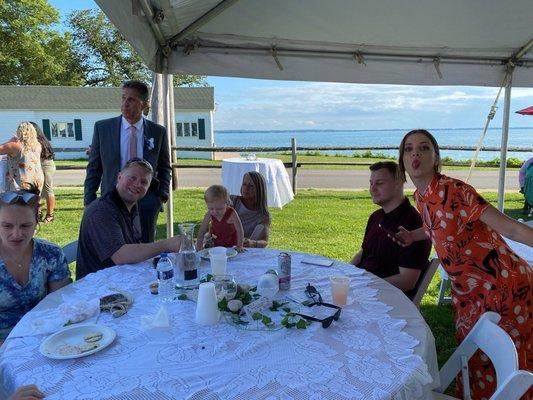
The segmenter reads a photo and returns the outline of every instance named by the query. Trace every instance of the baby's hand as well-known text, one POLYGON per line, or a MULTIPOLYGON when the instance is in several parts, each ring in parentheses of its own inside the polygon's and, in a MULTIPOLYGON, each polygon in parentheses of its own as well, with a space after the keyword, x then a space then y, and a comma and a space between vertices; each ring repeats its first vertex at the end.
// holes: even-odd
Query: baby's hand
POLYGON ((209 232, 208 232, 204 235, 203 242, 203 247, 205 248, 214 247, 214 240, 218 237, 215 235, 213 235, 209 232))
POLYGON ((234 247, 235 249, 238 253, 242 253, 246 251, 247 250, 243 247, 237 246, 234 247))

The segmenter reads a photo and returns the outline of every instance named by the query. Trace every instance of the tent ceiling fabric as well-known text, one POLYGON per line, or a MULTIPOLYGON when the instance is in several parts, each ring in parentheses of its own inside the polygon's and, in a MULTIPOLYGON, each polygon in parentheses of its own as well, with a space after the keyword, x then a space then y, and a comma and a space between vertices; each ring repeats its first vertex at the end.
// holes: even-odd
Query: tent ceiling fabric
MULTIPOLYGON (((533 39, 533 0, 502 1, 498 0, 471 1, 455 0, 232 0, 95 0, 151 69, 161 73, 163 66, 160 48, 147 18, 140 10, 141 3, 162 10, 165 18, 157 25, 166 43, 173 46, 169 56, 168 73, 179 73, 274 79, 399 84, 500 86, 505 70, 505 61, 533 39), (199 18, 198 28, 183 37, 176 37, 199 18), (217 6, 225 9, 209 18, 200 18, 217 6)), ((517 62, 513 78, 513 87, 533 87, 533 49, 517 62)))

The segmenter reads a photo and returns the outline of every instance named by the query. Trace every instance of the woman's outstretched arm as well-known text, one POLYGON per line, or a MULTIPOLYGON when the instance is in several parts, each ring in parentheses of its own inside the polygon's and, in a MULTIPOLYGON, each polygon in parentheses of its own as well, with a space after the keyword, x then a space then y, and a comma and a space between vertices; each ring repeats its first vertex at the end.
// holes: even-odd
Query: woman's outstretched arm
POLYGON ((490 204, 481 215, 480 220, 497 232, 509 239, 523 243, 529 246, 533 246, 533 228, 532 228, 509 217, 502 213, 490 204))

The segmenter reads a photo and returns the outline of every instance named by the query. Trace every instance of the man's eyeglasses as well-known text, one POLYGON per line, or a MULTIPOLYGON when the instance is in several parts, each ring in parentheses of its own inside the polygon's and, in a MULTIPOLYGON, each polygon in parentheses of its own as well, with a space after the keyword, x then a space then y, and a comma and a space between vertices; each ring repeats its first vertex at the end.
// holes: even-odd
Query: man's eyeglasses
POLYGON ((328 328, 332 324, 333 320, 337 321, 340 316, 342 308, 336 305, 322 302, 322 297, 316 288, 308 283, 305 290, 306 295, 313 300, 313 303, 307 304, 309 307, 320 306, 336 309, 335 313, 323 319, 308 315, 300 313, 294 313, 297 315, 307 320, 321 322, 323 328, 328 328))
POLYGON ((8 191, 10 192, 5 192, 0 194, 0 201, 5 204, 9 204, 10 205, 18 203, 22 203, 33 206, 37 203, 39 199, 37 195, 33 193, 20 191, 22 192, 8 191))

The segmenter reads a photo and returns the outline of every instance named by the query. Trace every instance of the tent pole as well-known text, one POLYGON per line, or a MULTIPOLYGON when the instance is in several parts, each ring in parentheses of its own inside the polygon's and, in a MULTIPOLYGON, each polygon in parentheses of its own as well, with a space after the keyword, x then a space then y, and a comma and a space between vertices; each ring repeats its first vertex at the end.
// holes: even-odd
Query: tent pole
MULTIPOLYGON (((164 113, 164 124, 167 129, 168 143, 168 150, 171 155, 171 143, 170 139, 173 131, 172 127, 173 123, 171 119, 171 112, 170 108, 171 106, 170 97, 172 90, 172 75, 168 75, 168 58, 163 56, 163 63, 164 71, 162 75, 163 85, 164 113)), ((166 204, 166 214, 167 234, 167 238, 174 236, 173 221, 173 190, 172 173, 169 190, 169 198, 166 204)))
MULTIPOLYGON (((173 75, 169 73, 169 89, 170 119, 170 128, 168 132, 170 136, 170 140, 169 141, 171 148, 176 146, 176 121, 175 114, 174 91, 174 84, 173 75)), ((172 189, 177 191, 178 187, 178 168, 172 168, 172 189)), ((170 155, 170 160, 172 165, 177 164, 177 152, 171 150, 170 155)))
POLYGON ((504 210, 505 181, 505 179, 507 156, 508 136, 510 112, 510 106, 512 83, 512 69, 509 78, 505 87, 504 104, 504 108, 502 130, 500 165, 499 177, 498 200, 498 208, 502 213, 504 210))
POLYGON ((153 72, 152 84, 151 105, 151 120, 155 123, 160 125, 164 125, 163 109, 162 78, 161 74, 153 72))

